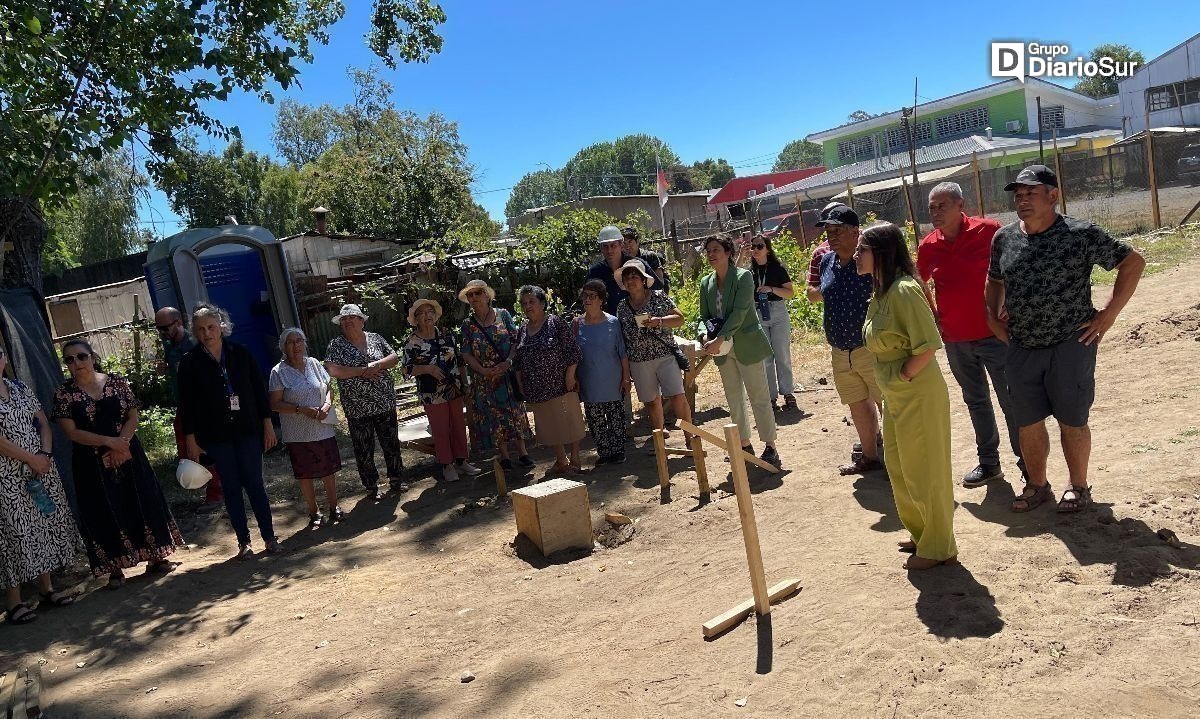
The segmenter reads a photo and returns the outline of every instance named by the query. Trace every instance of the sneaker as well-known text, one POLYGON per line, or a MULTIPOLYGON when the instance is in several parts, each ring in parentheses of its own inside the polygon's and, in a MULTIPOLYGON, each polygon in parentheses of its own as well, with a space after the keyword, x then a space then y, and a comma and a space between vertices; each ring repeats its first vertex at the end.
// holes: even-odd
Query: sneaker
MULTIPOLYGON (((751 454, 754 454, 754 449, 752 444, 750 445, 745 445, 741 447, 742 450, 751 454)), ((730 458, 727 454, 724 458, 724 463, 730 463, 730 458)))
POLYGON ((798 408, 798 404, 794 394, 784 394, 784 409, 788 411, 797 410, 798 408))
POLYGON ((272 539, 266 543, 265 550, 268 554, 277 555, 283 554, 284 550, 277 539, 272 539))
POLYGON ((535 463, 528 454, 524 454, 519 457, 518 461, 521 466, 525 468, 531 468, 535 466, 535 463))
POLYGON ((466 461, 457 464, 457 469, 459 472, 468 476, 476 476, 482 473, 482 470, 478 467, 466 461))
POLYGON ((760 456, 763 461, 774 465, 778 467, 780 464, 780 457, 775 447, 767 446, 760 456))
POLYGON ((456 469, 455 465, 452 464, 444 466, 442 474, 443 479, 447 482, 456 482, 460 480, 460 477, 456 469))
POLYGON ((239 544, 239 550, 235 558, 239 560, 248 560, 254 557, 254 553, 250 544, 248 542, 243 544, 239 544))
POLYGON ((962 481, 962 485, 967 488, 973 488, 983 486, 994 480, 1003 478, 1004 474, 1000 465, 986 465, 980 464, 965 475, 962 481))

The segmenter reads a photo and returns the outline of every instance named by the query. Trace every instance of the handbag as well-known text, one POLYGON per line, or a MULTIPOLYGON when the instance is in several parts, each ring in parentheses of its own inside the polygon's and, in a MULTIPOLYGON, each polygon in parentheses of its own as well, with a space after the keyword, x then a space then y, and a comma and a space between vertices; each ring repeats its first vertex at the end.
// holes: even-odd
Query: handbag
MULTIPOLYGON (((683 372, 688 372, 691 368, 690 361, 675 342, 668 343, 656 334, 651 333, 648 336, 668 348, 673 355, 679 368, 683 372)), ((633 309, 627 297, 625 302, 632 314, 636 314, 633 309)))
MULTIPOLYGON (((520 390, 520 385, 516 375, 516 369, 512 367, 505 373, 505 379, 508 384, 510 396, 515 402, 523 402, 524 398, 523 394, 520 390)), ((488 343, 498 356, 503 357, 504 353, 473 315, 469 320, 480 332, 488 343)), ((499 317, 497 312, 497 321, 499 321, 499 317)))

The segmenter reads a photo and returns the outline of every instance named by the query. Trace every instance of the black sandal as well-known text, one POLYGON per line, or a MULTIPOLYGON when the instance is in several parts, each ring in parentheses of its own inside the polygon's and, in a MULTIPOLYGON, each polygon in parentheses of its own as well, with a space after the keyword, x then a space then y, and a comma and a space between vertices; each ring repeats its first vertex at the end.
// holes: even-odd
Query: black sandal
POLYGON ((18 625, 27 624, 34 621, 38 618, 36 613, 23 604, 19 604, 5 611, 5 621, 11 625, 18 625))
POLYGON ((869 459, 864 456, 860 456, 851 463, 839 467, 839 473, 843 476, 858 474, 864 474, 870 471, 883 470, 885 465, 878 459, 869 459))
POLYGON ((1010 511, 1017 513, 1023 513, 1031 511, 1045 502, 1053 498, 1053 494, 1050 483, 1049 482, 1039 487, 1036 486, 1031 483, 1026 483, 1023 488, 1021 494, 1014 499, 1010 506, 1010 511), (1017 502, 1023 503, 1024 507, 1018 507, 1017 502), (1032 494, 1027 495, 1032 489, 1032 494))
POLYGON ((332 522, 336 524, 342 522, 345 518, 345 513, 340 506, 335 506, 330 510, 330 514, 332 522))
POLYGON ((52 607, 63 607, 71 605, 76 602, 76 595, 69 594, 64 591, 52 591, 48 592, 39 592, 41 601, 52 607))
POLYGON ((1091 492, 1090 486, 1082 487, 1071 485, 1068 489, 1064 491, 1062 496, 1058 502, 1057 509, 1057 513, 1073 513, 1081 511, 1087 507, 1092 503, 1091 492), (1074 495, 1074 498, 1068 498, 1068 494, 1074 495))
POLYGON ((311 529, 317 529, 325 525, 326 517, 319 511, 310 515, 310 521, 308 527, 311 529))

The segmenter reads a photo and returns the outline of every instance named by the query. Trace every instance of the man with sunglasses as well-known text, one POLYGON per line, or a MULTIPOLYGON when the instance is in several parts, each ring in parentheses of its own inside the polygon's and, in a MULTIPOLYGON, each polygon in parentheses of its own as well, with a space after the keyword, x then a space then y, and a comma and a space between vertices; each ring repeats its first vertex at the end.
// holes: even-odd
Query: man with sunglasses
MULTIPOLYGON (((624 239, 620 229, 613 225, 602 227, 598 234, 598 242, 602 258, 589 269, 586 280, 599 279, 605 284, 608 295, 603 307, 606 313, 616 316, 618 306, 629 295, 616 281, 614 273, 632 258, 624 252, 624 239)), ((652 271, 643 259, 639 259, 648 272, 652 271)))
MULTIPOLYGON (((163 344, 163 365, 168 377, 168 386, 173 402, 178 405, 179 394, 178 381, 178 369, 181 358, 188 352, 197 346, 197 341, 184 325, 182 313, 175 307, 166 306, 159 309, 154 316, 155 327, 163 344)), ((221 484, 215 466, 205 463, 213 476, 206 488, 205 502, 199 510, 204 513, 219 511, 224 505, 221 484)), ((174 422, 174 430, 177 443, 178 455, 181 459, 187 457, 185 441, 177 415, 174 422)))
POLYGON ((640 248, 640 234, 635 226, 625 226, 621 231, 623 239, 622 243, 624 254, 629 257, 640 259, 650 270, 655 277, 660 288, 663 293, 669 293, 669 281, 665 269, 665 259, 661 253, 640 248))

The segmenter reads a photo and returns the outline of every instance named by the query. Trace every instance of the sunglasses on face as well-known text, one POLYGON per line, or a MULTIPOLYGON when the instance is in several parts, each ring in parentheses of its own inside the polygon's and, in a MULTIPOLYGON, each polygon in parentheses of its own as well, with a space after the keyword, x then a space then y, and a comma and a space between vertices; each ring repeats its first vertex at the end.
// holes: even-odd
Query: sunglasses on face
POLYGON ((766 248, 766 244, 752 244, 751 249, 755 251, 761 250, 766 248))
POLYGON ((76 362, 84 362, 90 358, 90 354, 86 352, 82 352, 72 355, 64 355, 63 360, 65 364, 72 364, 76 362))
POLYGON ((484 295, 484 291, 480 290, 474 290, 466 293, 465 292, 465 296, 469 298, 478 297, 484 295))

